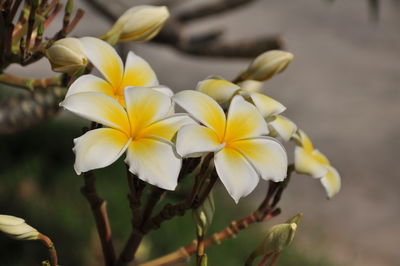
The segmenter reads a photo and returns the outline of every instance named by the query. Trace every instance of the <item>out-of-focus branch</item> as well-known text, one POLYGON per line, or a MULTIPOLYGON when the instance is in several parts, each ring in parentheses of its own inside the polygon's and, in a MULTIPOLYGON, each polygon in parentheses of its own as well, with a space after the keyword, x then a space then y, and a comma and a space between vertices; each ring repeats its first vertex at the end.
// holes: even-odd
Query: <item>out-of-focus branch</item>
POLYGON ((180 15, 177 16, 177 19, 182 22, 187 22, 203 18, 208 16, 222 13, 227 12, 251 3, 257 0, 224 0, 219 2, 206 4, 190 9, 186 10, 180 15))
MULTIPOLYGON (((170 46, 183 53, 199 56, 225 57, 229 58, 234 57, 240 57, 251 58, 265 51, 276 49, 281 49, 284 45, 283 39, 278 35, 273 35, 250 39, 231 41, 227 41, 222 38, 223 34, 222 30, 214 30, 198 35, 189 34, 185 30, 189 23, 194 20, 207 17, 214 14, 228 12, 234 9, 256 1, 257 0, 224 0, 216 3, 198 6, 191 9, 185 10, 171 16, 166 24, 159 34, 151 41, 153 42, 170 46)), ((100 0, 86 0, 90 5, 112 22, 116 20, 120 14, 116 14, 104 4, 108 3, 100 0)))
POLYGON ((31 127, 53 116, 59 109, 59 103, 64 97, 67 89, 63 87, 49 87, 45 89, 38 89, 30 93, 25 93, 8 98, 7 100, 0 104, 0 135, 11 134, 31 127))
POLYGON ((0 74, 0 82, 3 83, 13 86, 15 86, 27 89, 32 91, 36 89, 44 89, 48 87, 61 86, 62 86, 62 75, 49 78, 33 79, 35 78, 24 78, 10 74, 2 73, 4 74, 0 74))

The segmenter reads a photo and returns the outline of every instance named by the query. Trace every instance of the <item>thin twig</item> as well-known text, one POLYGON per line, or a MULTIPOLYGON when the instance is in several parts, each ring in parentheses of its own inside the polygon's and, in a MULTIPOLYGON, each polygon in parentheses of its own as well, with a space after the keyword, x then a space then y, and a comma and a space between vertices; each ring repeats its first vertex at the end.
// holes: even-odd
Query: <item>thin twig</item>
POLYGON ((103 254, 106 266, 113 266, 115 262, 115 252, 112 240, 112 234, 107 212, 106 202, 98 195, 96 190, 95 183, 96 178, 93 171, 89 171, 84 173, 84 179, 85 183, 81 190, 82 193, 90 204, 92 211, 95 220, 98 233, 102 246, 103 254))
MULTIPOLYGON (((230 225, 223 230, 204 240, 204 248, 207 248, 215 244, 220 244, 224 241, 230 238, 234 237, 241 231, 247 228, 254 223, 260 222, 258 218, 253 214, 252 214, 237 221, 232 221, 230 225)), ((160 266, 175 265, 179 263, 187 261, 192 255, 196 253, 197 245, 197 241, 194 241, 174 252, 164 256, 148 262, 139 265, 142 266, 160 266)), ((280 213, 280 209, 276 209, 265 216, 261 221, 267 221, 271 219, 280 213)))
POLYGON ((39 232, 38 238, 48 249, 49 256, 50 260, 50 265, 53 266, 58 266, 58 259, 57 252, 53 243, 51 239, 45 235, 40 233, 39 232))

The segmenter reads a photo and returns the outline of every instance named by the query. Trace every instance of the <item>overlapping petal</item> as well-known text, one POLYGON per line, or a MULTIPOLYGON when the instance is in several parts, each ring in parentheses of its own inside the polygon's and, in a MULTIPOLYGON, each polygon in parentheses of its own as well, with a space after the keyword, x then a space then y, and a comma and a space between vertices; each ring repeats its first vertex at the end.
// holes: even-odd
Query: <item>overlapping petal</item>
POLYGON ((120 130, 124 132, 129 135, 130 127, 128 117, 126 112, 122 106, 114 99, 108 96, 98 92, 83 92, 81 93, 73 94, 65 99, 65 100, 59 104, 66 109, 86 119, 120 130))
POLYGON ((283 181, 286 176, 287 172, 287 156, 284 147, 278 142, 272 138, 268 137, 258 137, 256 138, 246 139, 233 142, 229 145, 242 153, 250 162, 256 169, 260 175, 264 180, 272 180, 276 182, 283 181))
POLYGON ((331 166, 327 166, 328 172, 321 178, 321 182, 326 191, 328 198, 331 198, 339 192, 341 187, 341 180, 340 176, 338 172, 335 168, 331 166))
POLYGON ((132 52, 129 52, 126 60, 124 73, 122 82, 119 88, 119 94, 123 96, 123 91, 126 86, 144 87, 148 87, 155 86, 159 84, 156 75, 150 65, 141 57, 132 52))
POLYGON ((251 193, 257 185, 259 181, 258 174, 254 168, 242 154, 238 151, 232 148, 226 147, 216 153, 214 161, 217 173, 222 182, 233 199, 237 203, 241 197, 244 197, 251 193))
POLYGON ((293 139, 297 142, 297 144, 303 147, 306 151, 311 153, 314 149, 313 145, 310 139, 306 133, 302 130, 300 129, 293 135, 293 139))
POLYGON ((279 114, 286 110, 286 109, 287 108, 277 101, 263 94, 255 92, 249 92, 248 94, 251 99, 264 118, 266 118, 270 116, 279 114))
POLYGON ((187 125, 182 127, 179 131, 177 136, 176 145, 177 150, 178 154, 184 157, 189 157, 195 155, 199 155, 206 152, 214 152, 219 150, 226 144, 221 144, 216 133, 212 129, 202 126, 196 124, 194 125, 187 125))
POLYGON ((130 142, 130 140, 127 135, 120 131, 110 128, 101 128, 89 131, 80 137, 74 140, 75 145, 73 149, 76 157, 74 167, 77 174, 91 170, 108 166, 114 162, 124 153, 130 142))
POLYGON ((154 122, 163 118, 168 114, 171 108, 172 103, 172 99, 165 94, 148 88, 134 87, 126 87, 124 97, 125 95, 125 103, 131 126, 132 134, 134 136, 138 134, 148 126, 154 122))
POLYGON ((255 106, 251 104, 244 100, 242 96, 238 95, 233 98, 233 99, 229 108, 226 130, 225 135, 225 141, 231 141, 241 139, 249 138, 268 134, 269 132, 267 125, 264 119, 261 115, 255 106))
POLYGON ((226 80, 222 79, 218 79, 214 78, 216 79, 207 79, 200 82, 198 84, 196 89, 201 92, 207 94, 220 104, 222 104, 230 100, 233 96, 240 88, 239 86, 226 80))
POLYGON ((145 136, 157 136, 163 138, 167 140, 172 140, 178 130, 183 126, 190 124, 194 124, 195 121, 185 114, 174 114, 174 115, 164 118, 153 123, 141 131, 140 135, 145 136))
POLYGON ((123 64, 121 59, 113 47, 106 42, 96 38, 90 37, 79 38, 82 44, 84 52, 89 59, 92 63, 102 74, 107 80, 115 89, 120 87, 123 76, 123 64))
POLYGON ((181 165, 181 159, 175 152, 173 144, 160 138, 141 138, 130 143, 127 152, 126 162, 129 166, 129 171, 137 175, 139 179, 161 188, 168 190, 174 190, 177 185, 177 181, 181 165))
POLYGON ((102 93, 109 96, 114 97, 115 93, 113 87, 107 82, 106 81, 91 74, 87 74, 80 77, 72 83, 67 92, 66 97, 70 96, 77 93, 86 92, 97 92, 102 93))
POLYGON ((219 138, 222 138, 225 131, 226 120, 225 115, 221 107, 209 96, 200 92, 194 91, 184 91, 177 93, 174 97, 174 101, 180 106, 188 112, 192 117, 208 127, 212 128, 215 131, 219 138))
POLYGON ((281 137, 284 141, 289 141, 295 132, 296 132, 297 128, 296 124, 289 119, 285 117, 280 115, 275 115, 277 116, 273 116, 271 121, 269 121, 268 125, 275 131, 277 135, 281 137))
POLYGON ((315 178, 320 178, 324 176, 327 172, 328 171, 326 165, 322 164, 320 162, 304 149, 301 147, 296 147, 295 150, 295 167, 296 171, 300 173, 307 174, 315 178))

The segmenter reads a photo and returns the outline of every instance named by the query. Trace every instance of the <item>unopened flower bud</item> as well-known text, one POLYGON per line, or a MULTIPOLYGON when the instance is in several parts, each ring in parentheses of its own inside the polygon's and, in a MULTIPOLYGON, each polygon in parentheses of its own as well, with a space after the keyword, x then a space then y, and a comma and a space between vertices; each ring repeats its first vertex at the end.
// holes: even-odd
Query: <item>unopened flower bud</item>
POLYGON ((285 70, 288 65, 293 59, 293 54, 285 51, 277 50, 273 50, 264 53, 255 58, 255 60, 249 65, 248 69, 241 74, 241 80, 250 80, 265 81, 269 79, 273 76, 285 70))
POLYGON ((88 62, 88 60, 84 54, 82 45, 78 39, 74 38, 65 38, 57 41, 49 48, 46 51, 46 55, 50 62, 53 71, 58 72, 67 73, 71 75, 75 74, 79 70, 86 66, 88 62))
POLYGON ((114 39, 124 42, 131 41, 147 41, 153 38, 161 29, 170 15, 168 10, 166 6, 161 6, 139 5, 141 6, 136 6, 129 9, 119 18, 111 29, 105 35, 100 38, 104 39, 111 40, 112 43, 114 39))
POLYGON ((280 252, 288 246, 290 245, 293 240, 297 227, 297 223, 284 223, 286 224, 281 224, 273 226, 266 232, 266 236, 263 242, 258 248, 258 253, 264 255, 266 254, 280 252))
POLYGON ((14 216, 4 215, 0 215, 0 231, 8 236, 17 240, 36 240, 38 239, 39 233, 36 229, 27 224, 26 224, 25 220, 22 219, 14 216))

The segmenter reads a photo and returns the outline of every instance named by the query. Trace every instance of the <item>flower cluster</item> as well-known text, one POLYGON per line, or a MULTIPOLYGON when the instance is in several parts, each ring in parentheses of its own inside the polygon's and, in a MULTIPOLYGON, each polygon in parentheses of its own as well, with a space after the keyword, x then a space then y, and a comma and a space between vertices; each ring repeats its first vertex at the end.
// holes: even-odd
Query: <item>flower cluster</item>
POLYGON ((327 161, 323 162, 317 158, 325 171, 308 171, 309 166, 308 157, 317 156, 306 144, 305 134, 298 130, 294 123, 280 114, 286 109, 282 104, 260 92, 261 82, 282 71, 291 60, 292 54, 281 51, 271 51, 259 56, 240 77, 255 77, 256 80, 241 79, 235 83, 216 77, 209 78, 198 83, 196 90, 182 91, 174 95, 170 89, 159 84, 155 73, 145 60, 132 52, 129 53, 125 65, 112 46, 102 40, 89 37, 74 40, 84 57, 99 70, 104 79, 89 74, 81 76, 72 83, 64 100, 60 105, 69 111, 100 125, 74 140, 74 150, 76 157, 75 170, 78 174, 110 165, 126 152, 125 161, 130 171, 143 181, 167 190, 172 190, 176 188, 183 158, 212 156, 211 166, 215 166, 216 173, 235 202, 252 192, 261 178, 278 182, 285 180, 288 165, 286 152, 283 146, 276 138, 280 138, 286 141, 294 139, 301 145, 296 150, 296 171, 322 177, 322 181, 330 197, 338 191, 338 174, 327 161), (175 113, 175 103, 188 113, 175 113))

